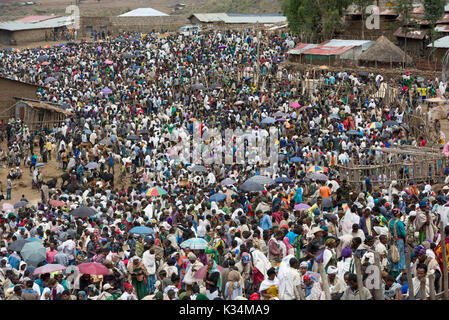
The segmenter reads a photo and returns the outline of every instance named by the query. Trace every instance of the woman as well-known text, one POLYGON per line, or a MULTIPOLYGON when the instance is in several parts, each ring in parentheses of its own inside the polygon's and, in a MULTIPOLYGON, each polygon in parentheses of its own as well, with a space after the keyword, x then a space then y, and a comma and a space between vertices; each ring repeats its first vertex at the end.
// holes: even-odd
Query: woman
POLYGON ((276 276, 276 272, 274 268, 270 268, 267 272, 267 279, 264 280, 261 284, 259 290, 264 301, 265 300, 279 300, 279 281, 277 277, 276 276))
POLYGON ((397 283, 394 278, 390 275, 389 274, 386 278, 385 283, 383 286, 383 294, 385 298, 385 300, 402 300, 401 288, 402 288, 401 284, 397 283))
POLYGON ((77 300, 87 300, 87 295, 85 291, 79 291, 77 295, 77 300))
POLYGON ((221 275, 214 260, 209 260, 207 264, 207 269, 203 279, 206 285, 206 294, 210 301, 211 300, 212 300, 219 295, 219 291, 221 291, 221 275))
POLYGON ((241 276, 239 272, 235 270, 233 270, 229 272, 228 276, 228 280, 225 287, 224 296, 226 300, 235 300, 235 298, 242 295, 241 276))
POLYGON ((143 299, 144 297, 148 295, 148 289, 147 284, 145 281, 149 275, 141 259, 135 256, 128 264, 129 282, 131 282, 136 291, 139 300, 143 299))
POLYGON ((389 228, 391 235, 390 249, 389 260, 392 262, 391 267, 391 275, 396 278, 401 272, 404 273, 406 268, 405 261, 405 249, 404 245, 406 242, 406 235, 404 223, 400 221, 400 217, 401 213, 399 209, 396 208, 392 210, 393 216, 389 223, 389 228), (398 249, 399 255, 399 261, 393 262, 391 258, 391 247, 394 243, 398 249))
POLYGON ((355 263, 353 258, 352 257, 352 251, 350 247, 344 247, 341 254, 342 256, 342 260, 337 263, 338 275, 339 277, 344 278, 344 276, 347 272, 354 273, 355 267, 355 263))
POLYGON ((52 298, 51 293, 51 289, 47 287, 44 290, 43 288, 42 294, 40 300, 51 300, 52 298))

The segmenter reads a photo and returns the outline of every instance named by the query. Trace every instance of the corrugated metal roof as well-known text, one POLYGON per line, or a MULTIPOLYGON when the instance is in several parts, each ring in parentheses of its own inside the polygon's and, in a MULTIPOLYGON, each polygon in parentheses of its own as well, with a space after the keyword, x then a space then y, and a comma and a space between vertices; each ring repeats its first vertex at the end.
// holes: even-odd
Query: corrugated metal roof
POLYGON ((449 12, 449 3, 445 5, 445 12, 449 12))
MULTIPOLYGON (((449 36, 446 36, 439 39, 434 42, 434 47, 437 48, 449 48, 449 36)), ((432 44, 429 44, 427 47, 431 48, 432 46, 432 44)))
POLYGON ((318 45, 314 44, 311 44, 301 43, 296 47, 288 51, 288 54, 297 55, 298 55, 308 50, 316 47, 318 45))
POLYGON ((0 23, 0 30, 17 31, 29 30, 36 29, 41 29, 56 28, 70 25, 74 23, 74 20, 72 16, 64 16, 56 18, 34 23, 25 23, 21 22, 13 21, 2 23, 0 23))
POLYGON ((439 32, 449 32, 449 25, 437 25, 435 28, 436 31, 439 32))
POLYGON ((278 23, 287 22, 287 18, 279 14, 239 14, 217 13, 209 13, 205 14, 197 13, 190 16, 189 18, 196 17, 200 22, 207 23, 218 22, 222 21, 222 22, 231 24, 235 23, 240 24, 265 23, 265 24, 272 23, 278 23))
POLYGON ((403 38, 416 39, 420 40, 424 39, 425 35, 426 35, 426 31, 420 30, 408 30, 406 35, 403 31, 402 33, 402 27, 400 27, 394 32, 394 36, 403 38))
POLYGON ((448 24, 449 22, 449 13, 446 13, 441 20, 437 21, 438 24, 448 24))
POLYGON ((32 15, 30 15, 14 21, 18 22, 27 23, 32 23, 39 22, 59 17, 59 16, 52 15, 48 16, 32 15))
POLYGON ((350 46, 355 47, 362 46, 362 51, 367 50, 373 43, 374 45, 374 41, 368 40, 351 40, 337 39, 333 39, 319 44, 322 45, 333 47, 346 47, 350 46))
POLYGON ((133 10, 121 15, 118 16, 121 17, 138 17, 157 16, 167 16, 169 15, 165 13, 154 9, 152 8, 138 8, 134 10, 133 10))
POLYGON ((324 46, 317 46, 317 47, 304 51, 303 54, 308 55, 321 55, 326 56, 335 55, 339 55, 353 48, 353 46, 340 47, 324 46))
POLYGON ((45 102, 39 101, 40 102, 36 101, 37 102, 31 101, 22 100, 18 101, 21 102, 33 108, 35 108, 52 111, 59 113, 61 113, 67 115, 72 114, 61 107, 58 107, 54 105, 45 102))

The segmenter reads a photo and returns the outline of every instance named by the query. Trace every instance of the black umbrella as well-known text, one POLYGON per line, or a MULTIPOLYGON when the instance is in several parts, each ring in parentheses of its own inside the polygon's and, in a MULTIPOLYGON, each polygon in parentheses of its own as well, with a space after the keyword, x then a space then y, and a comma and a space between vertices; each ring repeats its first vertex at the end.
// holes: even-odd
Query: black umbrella
POLYGON ((137 141, 140 140, 140 137, 136 135, 131 135, 126 138, 129 140, 137 141))
POLYGON ((263 191, 264 189, 263 185, 260 184, 256 182, 251 181, 247 181, 238 187, 240 188, 238 189, 245 191, 263 191))
POLYGON ((129 54, 127 54, 123 57, 126 59, 130 59, 133 58, 133 55, 129 54))
POLYGON ((76 209, 70 213, 74 216, 79 217, 89 217, 94 215, 97 214, 96 210, 93 209, 89 207, 80 207, 76 209))
POLYGON ((43 56, 39 56, 37 59, 37 61, 41 63, 42 62, 48 60, 48 55, 41 55, 43 56))
POLYGON ((198 83, 191 86, 191 88, 195 90, 204 90, 207 88, 202 84, 198 83))
POLYGON ((148 130, 144 129, 138 131, 140 132, 138 133, 143 134, 147 134, 150 132, 148 130))
POLYGON ((77 43, 73 41, 69 41, 68 43, 67 41, 67 45, 76 45, 77 43))
POLYGON ((382 124, 385 126, 392 126, 399 125, 398 122, 394 121, 387 121, 382 124))
POLYGON ((17 251, 21 251, 25 244, 31 241, 27 240, 21 239, 13 242, 8 246, 8 250, 17 251))
POLYGON ((194 165, 196 166, 192 167, 192 172, 207 172, 208 170, 207 168, 201 165, 194 165))
POLYGON ((14 203, 14 208, 17 209, 17 208, 21 208, 27 205, 29 203, 26 201, 22 201, 24 200, 20 201, 15 204, 14 203))

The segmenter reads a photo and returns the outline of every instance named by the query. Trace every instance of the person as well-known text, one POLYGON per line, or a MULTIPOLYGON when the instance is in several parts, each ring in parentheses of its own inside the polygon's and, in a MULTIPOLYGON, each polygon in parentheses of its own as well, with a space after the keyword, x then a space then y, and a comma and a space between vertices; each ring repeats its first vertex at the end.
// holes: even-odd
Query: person
POLYGON ((120 296, 119 300, 138 300, 135 293, 135 289, 134 286, 129 283, 126 283, 124 284, 125 288, 125 292, 120 296))
POLYGON ((299 268, 299 260, 294 257, 289 260, 289 265, 290 267, 287 272, 285 280, 285 289, 281 295, 281 300, 300 300, 302 296, 300 291, 301 289, 301 282, 298 270, 299 268))
POLYGON ((12 186, 12 182, 10 178, 8 178, 7 181, 7 186, 6 190, 7 190, 6 200, 11 200, 11 194, 12 186))
MULTIPOLYGON (((406 234, 403 222, 400 219, 401 213, 399 209, 393 209, 393 218, 389 222, 389 229, 391 236, 390 249, 393 244, 397 247, 399 254, 399 260, 395 262, 392 261, 391 266, 391 272, 393 277, 397 277, 400 272, 405 272, 405 252, 406 234)), ((390 250, 390 257, 391 255, 391 248, 390 250)))
POLYGON ((15 285, 13 288, 13 294, 10 295, 7 300, 24 300, 22 296, 22 287, 19 285, 15 285))
POLYGON ((329 289, 331 295, 331 299, 333 300, 337 300, 341 298, 345 289, 345 283, 343 279, 337 275, 338 271, 337 267, 333 266, 329 266, 327 270, 328 277, 329 289))
POLYGON ((145 266, 139 257, 134 256, 131 263, 129 261, 127 268, 129 276, 128 277, 128 281, 132 283, 136 293, 139 300, 143 299, 144 297, 148 295, 148 288, 144 279, 149 276, 148 272, 145 266))
POLYGON ((219 293, 221 290, 221 275, 214 260, 209 260, 207 264, 207 268, 203 280, 205 282, 206 286, 206 293, 207 297, 209 300, 213 300, 214 298, 218 297, 219 293))
POLYGON ((402 287, 400 283, 396 282, 392 275, 388 274, 385 279, 385 283, 383 285, 382 283, 383 291, 383 295, 386 301, 387 300, 402 300, 402 287))
POLYGON ((371 300, 372 298, 372 294, 367 288, 363 287, 360 289, 358 286, 357 278, 356 274, 352 273, 348 273, 348 287, 344 292, 340 300, 371 300))
POLYGON ((224 296, 226 300, 235 300, 236 297, 241 296, 242 296, 242 284, 241 277, 240 273, 236 270, 233 270, 229 272, 224 292, 224 296))
POLYGON ((267 272, 267 277, 264 279, 260 285, 259 290, 260 294, 264 301, 265 300, 278 300, 280 299, 279 294, 279 280, 277 276, 275 268, 271 267, 267 272))
POLYGON ((416 273, 412 279, 413 287, 414 291, 413 293, 409 292, 411 290, 409 290, 407 294, 408 298, 412 293, 416 300, 422 297, 423 293, 421 287, 421 282, 425 283, 424 288, 425 286, 425 293, 428 298, 429 294, 429 280, 427 277, 427 266, 424 264, 419 263, 416 268, 416 273))

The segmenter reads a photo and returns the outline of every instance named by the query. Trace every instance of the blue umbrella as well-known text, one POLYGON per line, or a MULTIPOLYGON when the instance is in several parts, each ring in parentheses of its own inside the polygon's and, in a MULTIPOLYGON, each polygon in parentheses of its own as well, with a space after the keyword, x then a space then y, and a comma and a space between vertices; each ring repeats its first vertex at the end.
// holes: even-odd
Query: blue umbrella
POLYGON ((25 239, 31 242, 38 242, 40 243, 44 242, 40 239, 32 237, 33 238, 29 238, 25 239))
POLYGON ((328 117, 331 119, 336 119, 340 120, 341 119, 340 116, 337 115, 337 114, 333 114, 328 117))
POLYGON ((29 203, 26 201, 20 201, 15 204, 14 205, 14 209, 21 208, 27 205, 29 203))
POLYGON ((37 168, 43 166, 47 165, 44 163, 37 163, 36 166, 37 168))
POLYGON ((276 178, 275 181, 277 183, 288 183, 292 182, 292 180, 286 177, 278 177, 280 178, 276 178))
POLYGON ((359 131, 354 130, 350 130, 345 134, 350 135, 359 135, 360 134, 359 131))
POLYGON ((236 180, 235 182, 234 180, 230 178, 227 178, 220 182, 221 185, 227 186, 235 184, 236 180))
POLYGON ((289 160, 292 162, 296 162, 294 163, 299 162, 303 161, 303 159, 299 157, 294 157, 289 160))
POLYGON ((139 227, 135 227, 130 230, 129 233, 140 234, 154 234, 154 230, 151 228, 143 226, 137 226, 139 227))
POLYGON ((276 122, 276 119, 275 119, 271 117, 268 117, 264 119, 259 123, 262 124, 272 124, 276 122))
POLYGON ((210 201, 212 202, 217 201, 222 201, 226 199, 226 195, 222 193, 217 193, 210 197, 210 201))
POLYGON ((20 252, 24 261, 29 264, 35 266, 39 265, 38 264, 46 259, 46 250, 44 246, 39 242, 29 242, 25 244, 20 252))
POLYGON ((85 167, 85 168, 90 169, 96 169, 100 167, 100 164, 99 164, 95 162, 92 162, 88 163, 85 167))
POLYGON ((209 243, 205 240, 201 238, 191 238, 187 240, 180 244, 181 248, 189 248, 193 250, 202 250, 207 248, 208 244, 209 243))
POLYGON ((240 188, 238 189, 245 191, 253 192, 258 191, 263 191, 264 189, 263 185, 262 185, 259 183, 252 181, 247 181, 238 187, 240 188))

